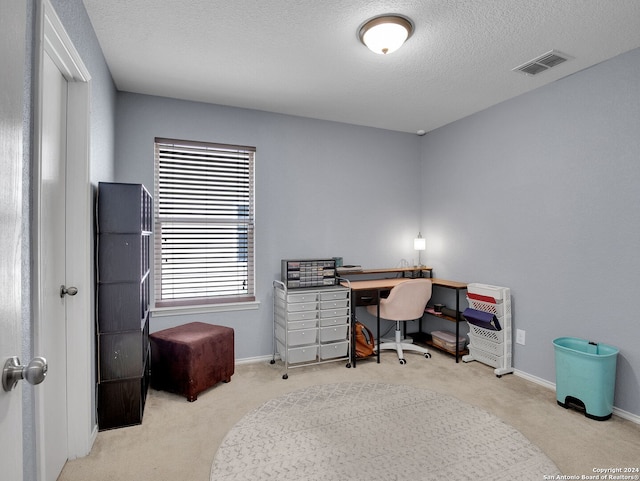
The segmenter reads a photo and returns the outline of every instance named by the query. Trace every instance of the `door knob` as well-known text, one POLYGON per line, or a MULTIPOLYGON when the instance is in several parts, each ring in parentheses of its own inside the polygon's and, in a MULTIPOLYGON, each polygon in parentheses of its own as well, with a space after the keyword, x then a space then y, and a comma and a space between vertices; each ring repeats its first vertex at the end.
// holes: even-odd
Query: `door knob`
POLYGON ((19 358, 14 356, 8 359, 5 364, 2 375, 2 385, 4 390, 8 392, 12 390, 17 384, 19 380, 23 379, 32 385, 36 385, 42 382, 46 377, 48 366, 46 359, 42 357, 36 357, 30 361, 28 365, 24 366, 20 364, 19 358))
POLYGON ((75 287, 68 287, 68 288, 61 284, 60 289, 60 297, 62 298, 66 295, 75 296, 79 290, 75 287))

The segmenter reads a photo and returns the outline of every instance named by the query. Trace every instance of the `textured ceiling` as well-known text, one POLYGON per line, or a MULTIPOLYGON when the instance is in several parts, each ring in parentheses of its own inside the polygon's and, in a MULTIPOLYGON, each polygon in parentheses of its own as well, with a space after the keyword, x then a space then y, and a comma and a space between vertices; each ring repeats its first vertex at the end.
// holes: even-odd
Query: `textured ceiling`
POLYGON ((640 46, 640 0, 417 0, 411 1, 333 0, 83 0, 118 90, 185 99, 410 132, 434 129, 640 46), (356 29, 366 20, 382 13, 400 13, 414 20, 415 33, 401 49, 387 56, 375 55, 359 42, 356 29), (573 59, 532 78, 511 69, 553 49, 569 54, 573 59))

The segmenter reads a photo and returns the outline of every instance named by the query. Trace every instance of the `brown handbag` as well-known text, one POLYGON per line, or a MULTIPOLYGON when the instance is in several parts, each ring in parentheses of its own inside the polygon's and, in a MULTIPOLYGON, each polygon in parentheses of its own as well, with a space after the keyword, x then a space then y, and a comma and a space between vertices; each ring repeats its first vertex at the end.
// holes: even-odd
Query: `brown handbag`
POLYGON ((363 324, 356 320, 355 325, 355 345, 356 357, 367 357, 373 355, 375 348, 375 343, 373 335, 371 331, 363 324))

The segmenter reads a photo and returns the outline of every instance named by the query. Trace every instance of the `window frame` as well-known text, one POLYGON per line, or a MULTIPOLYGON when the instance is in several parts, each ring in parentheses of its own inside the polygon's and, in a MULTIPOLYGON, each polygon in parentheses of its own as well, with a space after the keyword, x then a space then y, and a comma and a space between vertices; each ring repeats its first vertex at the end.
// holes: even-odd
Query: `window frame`
MULTIPOLYGON (((171 310, 191 309, 206 310, 232 310, 252 307, 256 303, 255 249, 255 147, 156 137, 154 144, 154 313, 171 310), (236 285, 235 292, 218 295, 197 294, 193 286, 192 297, 186 297, 175 293, 167 295, 166 286, 179 276, 172 276, 164 272, 166 259, 171 246, 176 250, 176 242, 168 246, 163 237, 163 232, 182 228, 187 234, 175 235, 183 239, 188 234, 193 236, 198 229, 211 230, 205 238, 221 239, 222 225, 227 231, 227 244, 233 230, 243 233, 240 241, 230 246, 239 257, 246 256, 244 275, 235 274, 235 280, 242 279, 246 282, 246 292, 242 294, 236 285), (186 211, 183 205, 182 214, 170 214, 171 207, 180 204, 186 196, 179 194, 167 197, 166 190, 170 187, 180 184, 180 180, 171 180, 167 183, 166 169, 161 171, 161 165, 181 160, 179 155, 184 155, 185 164, 177 169, 182 172, 189 170, 187 165, 194 160, 188 155, 194 155, 201 166, 211 160, 213 168, 200 169, 199 174, 193 174, 191 187, 182 185, 183 192, 203 192, 202 185, 215 179, 220 182, 223 178, 214 165, 223 165, 227 159, 230 164, 246 164, 234 178, 236 183, 243 186, 234 191, 232 187, 225 187, 226 193, 230 191, 243 201, 238 201, 239 211, 235 220, 228 202, 215 201, 193 204, 193 211, 186 211), (200 204, 210 207, 198 214, 200 204), (198 178, 202 178, 202 184, 197 183, 198 178), (227 207, 227 213, 221 212, 227 207), (223 213, 210 214, 214 211, 223 213), (161 194, 162 183, 164 188, 161 194)), ((206 279, 210 279, 206 272, 210 268, 201 268, 195 279, 207 284, 206 279)), ((198 241, 186 244, 187 248, 196 253, 198 241)), ((222 197, 222 189, 214 188, 207 191, 222 197)), ((212 242, 206 242, 207 249, 212 250, 212 242)), ((188 283, 177 281, 177 287, 188 283)), ((206 258, 216 257, 215 253, 206 258)), ((216 291, 215 287, 206 289, 216 291)), ((239 267, 244 262, 237 262, 239 267)), ((178 262, 171 265, 182 265, 178 262)))

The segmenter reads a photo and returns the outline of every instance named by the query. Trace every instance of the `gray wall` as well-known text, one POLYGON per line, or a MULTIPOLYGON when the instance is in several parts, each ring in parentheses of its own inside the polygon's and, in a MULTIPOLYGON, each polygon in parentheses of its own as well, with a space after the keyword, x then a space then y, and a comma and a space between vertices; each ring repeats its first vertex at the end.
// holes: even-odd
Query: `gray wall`
POLYGON ((409 261, 414 258, 413 240, 419 229, 420 168, 419 137, 409 134, 290 116, 128 93, 119 93, 117 106, 116 151, 116 180, 124 182, 142 182, 153 192, 153 137, 162 137, 256 146, 256 269, 258 310, 163 317, 153 316, 150 327, 152 332, 196 319, 233 327, 236 333, 236 358, 243 359, 270 355, 272 351, 272 281, 279 277, 281 258, 344 256, 345 262, 371 267, 399 265, 402 259, 409 261))
POLYGON ((442 277, 511 287, 513 306, 513 328, 526 330, 526 345, 514 345, 514 368, 550 382, 555 382, 553 339, 563 336, 578 337, 619 347, 615 406, 640 416, 640 365, 638 303, 640 255, 640 48, 594 67, 427 134, 421 144, 423 194, 422 199, 422 223, 428 246, 426 257, 442 277))
MULTIPOLYGON (((95 190, 99 181, 108 181, 114 178, 114 152, 115 138, 114 129, 116 98, 116 89, 97 38, 83 4, 81 0, 50 0, 67 33, 72 41, 91 77, 90 96, 90 146, 89 171, 91 187, 95 190)), ((95 385, 96 359, 93 355, 92 378, 95 385)), ((86 319, 92 327, 92 332, 95 332, 95 319, 86 319)), ((92 390, 92 402, 94 409, 96 403, 94 390, 92 390)))
MULTIPOLYGON (((93 186, 102 180, 112 180, 114 175, 114 127, 116 96, 116 90, 96 36, 81 0, 50 0, 53 7, 63 24, 91 76, 90 153, 90 179, 93 186)), ((23 210, 25 222, 31 222, 33 218, 33 208, 30 203, 32 186, 31 172, 33 136, 33 103, 37 97, 34 92, 37 87, 35 78, 37 51, 36 32, 37 6, 39 2, 30 0, 24 3, 27 10, 27 30, 26 47, 28 58, 25 67, 25 166, 23 210)), ((25 481, 37 478, 36 470, 35 427, 32 421, 35 410, 34 401, 31 391, 24 389, 23 409, 24 425, 23 431, 24 475, 25 481)), ((32 253, 30 245, 23 247, 25 261, 23 267, 24 286, 23 291, 24 316, 23 337, 23 352, 21 358, 29 360, 40 353, 33 353, 32 324, 30 305, 32 299, 31 284, 27 282, 31 277, 29 260, 32 253)), ((29 239, 29 235, 32 229, 31 225, 26 225, 24 229, 25 239, 29 239)), ((86 388, 94 394, 95 375, 93 374, 94 383, 86 388)), ((96 323, 93 318, 85 320, 93 327, 96 323)), ((95 395, 91 406, 95 413, 95 395)), ((96 373, 94 364, 90 372, 96 373)))
POLYGON ((100 181, 109 181, 114 179, 114 127, 116 92, 110 72, 106 64, 103 53, 84 6, 81 0, 50 0, 92 78, 91 83, 90 177, 94 187, 100 181))
MULTIPOLYGON (((153 138, 158 136, 257 146, 257 285, 260 310, 152 318, 152 331, 199 319, 236 328, 236 356, 241 359, 264 356, 271 352, 271 281, 278 276, 280 258, 344 255, 345 262, 373 266, 394 266, 416 260, 411 241, 420 228, 429 244, 422 261, 435 268, 436 276, 470 282, 482 282, 511 287, 513 302, 513 328, 526 330, 526 346, 514 345, 514 368, 532 377, 555 383, 553 339, 562 336, 580 337, 620 347, 615 403, 618 408, 637 415, 640 411, 637 344, 638 328, 633 315, 635 306, 633 276, 639 267, 640 224, 637 213, 640 198, 639 91, 640 49, 437 130, 420 139, 414 135, 282 115, 127 93, 118 93, 116 140, 116 180, 153 185, 153 138)), ((445 327, 431 322, 426 330, 445 327)))

